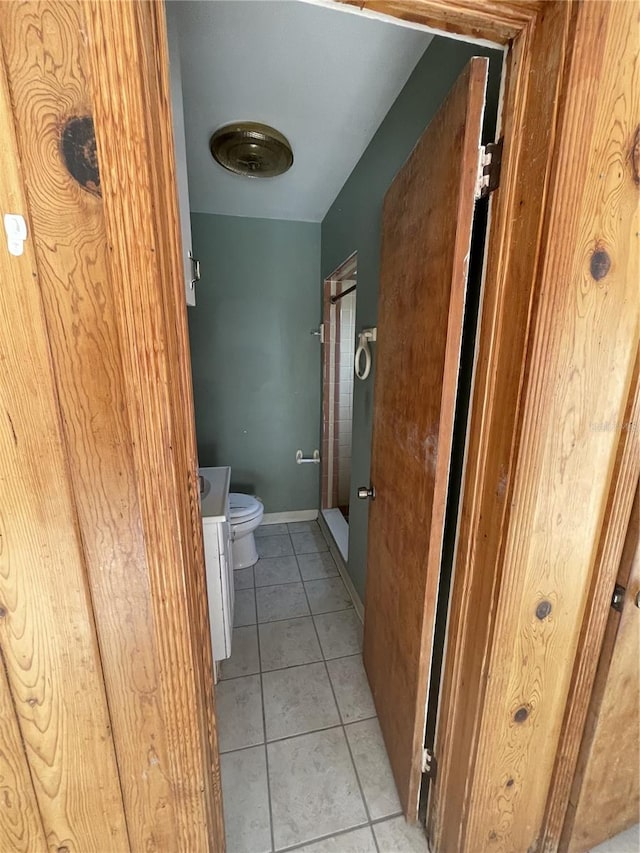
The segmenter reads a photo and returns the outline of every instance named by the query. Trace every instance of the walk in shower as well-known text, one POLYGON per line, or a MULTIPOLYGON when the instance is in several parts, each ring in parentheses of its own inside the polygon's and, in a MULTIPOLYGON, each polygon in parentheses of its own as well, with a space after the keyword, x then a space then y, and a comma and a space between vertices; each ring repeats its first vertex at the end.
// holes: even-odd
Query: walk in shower
POLYGON ((351 479, 352 427, 357 278, 357 254, 354 253, 324 281, 323 310, 324 343, 323 348, 322 452, 322 514, 345 561, 348 553, 348 526, 351 479))

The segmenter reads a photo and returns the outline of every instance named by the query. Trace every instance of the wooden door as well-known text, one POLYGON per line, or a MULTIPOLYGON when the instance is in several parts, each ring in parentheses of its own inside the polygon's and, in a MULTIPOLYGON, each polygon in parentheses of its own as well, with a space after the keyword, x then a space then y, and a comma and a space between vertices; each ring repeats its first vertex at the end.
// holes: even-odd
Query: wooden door
POLYGON ((191 389, 170 122, 163 5, 159 3, 0 2, 0 212, 19 215, 27 222, 22 253, 10 253, 3 227, 0 248, 0 851, 115 852, 224 850, 224 842, 191 389))
POLYGON ((441 552, 474 201, 488 63, 485 58, 472 58, 386 194, 383 212, 374 424, 371 477, 376 496, 370 506, 364 642, 364 660, 404 812, 410 820, 417 817, 428 680, 441 552))
MULTIPOLYGON (((0 851, 78 850, 99 853, 106 837, 111 851, 129 851, 123 800, 87 576, 86 558, 60 409, 33 240, 33 218, 29 210, 16 137, 8 120, 0 160, 0 199, 3 214, 20 215, 26 222, 26 239, 10 250, 4 233, 0 250, 0 404, 3 414, 0 430, 0 649, 0 747, 3 805, 0 815, 0 851)), ((6 77, 0 72, 0 117, 12 118, 6 77)))
POLYGON ((604 640, 573 785, 561 847, 574 853, 581 853, 626 829, 640 821, 640 609, 640 494, 637 490, 624 547, 617 581, 625 590, 621 613, 612 608, 604 640))

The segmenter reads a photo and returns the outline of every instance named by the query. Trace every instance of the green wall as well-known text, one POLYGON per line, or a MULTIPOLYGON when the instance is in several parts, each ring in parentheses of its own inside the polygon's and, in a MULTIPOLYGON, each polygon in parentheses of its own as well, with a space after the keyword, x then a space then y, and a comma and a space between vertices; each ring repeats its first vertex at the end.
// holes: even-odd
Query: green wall
POLYGON ((193 253, 201 260, 202 278, 197 288, 197 307, 188 309, 199 460, 201 466, 232 465, 232 489, 258 495, 264 500, 266 513, 319 507, 319 465, 295 465, 295 452, 299 447, 307 455, 320 446, 320 343, 309 332, 319 325, 321 309, 320 224, 192 213, 193 253))
MULTIPOLYGON (((437 36, 428 48, 322 222, 322 278, 326 277, 354 251, 358 250, 358 274, 356 330, 376 325, 379 266, 381 213, 384 194, 463 68, 472 56, 487 55, 491 57, 486 130, 488 139, 494 132, 502 53, 437 36)), ((356 486, 369 484, 375 357, 375 343, 373 365, 369 379, 364 382, 356 380, 354 390, 351 494, 349 522, 349 552, 348 569, 358 593, 363 597, 365 588, 368 502, 358 500, 355 496, 356 486)))

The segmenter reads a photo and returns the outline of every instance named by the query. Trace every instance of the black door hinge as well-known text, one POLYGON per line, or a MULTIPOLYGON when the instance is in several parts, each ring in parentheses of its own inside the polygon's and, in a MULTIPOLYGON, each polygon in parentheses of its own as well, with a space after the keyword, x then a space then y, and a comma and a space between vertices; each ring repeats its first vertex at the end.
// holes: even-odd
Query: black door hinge
POLYGON ((621 584, 616 584, 614 588, 613 594, 611 602, 611 607, 617 611, 622 613, 625 598, 626 588, 620 585, 621 584))
POLYGON ((490 143, 485 146, 480 147, 478 170, 478 175, 475 195, 476 199, 483 198, 487 196, 499 187, 503 145, 503 137, 495 143, 490 143))

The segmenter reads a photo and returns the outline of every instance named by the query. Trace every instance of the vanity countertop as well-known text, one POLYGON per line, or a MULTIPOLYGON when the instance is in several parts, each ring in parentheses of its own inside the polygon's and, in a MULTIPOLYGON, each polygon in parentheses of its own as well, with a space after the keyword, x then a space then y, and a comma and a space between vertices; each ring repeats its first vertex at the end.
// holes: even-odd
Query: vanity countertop
POLYGON ((201 498, 201 510, 203 521, 213 523, 229 521, 228 512, 228 499, 230 487, 231 467, 216 467, 200 468, 199 473, 210 485, 208 493, 205 486, 205 491, 201 498))

